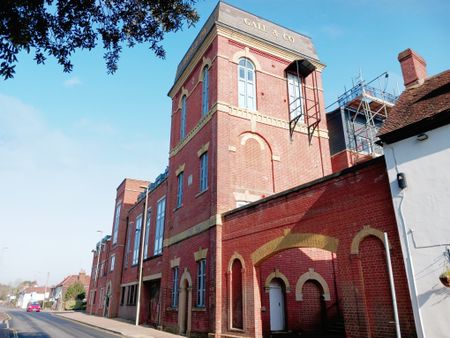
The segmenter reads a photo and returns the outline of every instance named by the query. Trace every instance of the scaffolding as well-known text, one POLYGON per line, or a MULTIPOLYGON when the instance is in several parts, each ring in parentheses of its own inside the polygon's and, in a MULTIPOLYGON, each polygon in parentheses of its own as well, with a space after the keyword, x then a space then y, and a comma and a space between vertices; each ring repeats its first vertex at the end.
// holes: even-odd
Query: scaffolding
POLYGON ((386 91, 388 77, 388 73, 384 72, 368 83, 360 75, 353 87, 338 97, 337 103, 338 103, 346 132, 346 147, 357 155, 376 157, 383 154, 382 147, 377 144, 377 132, 384 123, 388 115, 389 110, 396 102, 397 96, 386 91))
POLYGON ((321 120, 320 116, 320 112, 319 89, 318 91, 316 68, 311 62, 305 59, 300 59, 292 62, 285 70, 287 74, 291 74, 296 77, 296 83, 298 87, 298 94, 294 94, 291 99, 292 90, 297 91, 294 89, 287 90, 290 91, 289 110, 289 125, 290 137, 292 141, 295 129, 300 120, 302 122, 306 125, 309 143, 311 144, 312 138, 321 120), (311 83, 307 87, 305 79, 309 76, 311 76, 311 83))

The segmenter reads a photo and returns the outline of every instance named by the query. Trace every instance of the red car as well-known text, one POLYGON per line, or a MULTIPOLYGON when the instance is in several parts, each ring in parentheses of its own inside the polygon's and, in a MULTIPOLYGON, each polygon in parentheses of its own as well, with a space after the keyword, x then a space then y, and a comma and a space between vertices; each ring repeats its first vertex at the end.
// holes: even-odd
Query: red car
POLYGON ((40 312, 41 310, 40 304, 37 302, 29 302, 27 308, 27 312, 40 312))

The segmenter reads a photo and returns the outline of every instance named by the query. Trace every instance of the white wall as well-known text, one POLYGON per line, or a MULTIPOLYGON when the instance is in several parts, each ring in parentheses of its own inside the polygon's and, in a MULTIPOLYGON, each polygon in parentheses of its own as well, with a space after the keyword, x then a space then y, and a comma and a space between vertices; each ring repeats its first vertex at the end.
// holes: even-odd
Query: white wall
POLYGON ((396 217, 408 274, 408 279, 417 329, 419 337, 425 337, 429 338, 450 336, 450 288, 443 287, 438 278, 444 268, 446 260, 443 254, 447 243, 450 248, 450 126, 448 125, 425 133, 430 137, 424 141, 418 141, 415 136, 389 145, 384 145, 384 149, 396 217), (405 174, 408 187, 401 192, 397 183, 397 171, 405 174), (408 261, 407 244, 411 255, 412 269, 408 269, 408 261), (404 229, 406 229, 407 242, 406 244, 404 229), (423 334, 420 333, 422 326, 423 334))
MULTIPOLYGON (((25 293, 23 296, 22 303, 18 305, 23 309, 26 309, 27 307, 29 302, 36 301, 42 301, 44 300, 44 293, 38 293, 35 292, 31 293, 25 293)), ((46 297, 48 299, 49 296, 49 292, 48 291, 45 295, 45 299, 46 297)))

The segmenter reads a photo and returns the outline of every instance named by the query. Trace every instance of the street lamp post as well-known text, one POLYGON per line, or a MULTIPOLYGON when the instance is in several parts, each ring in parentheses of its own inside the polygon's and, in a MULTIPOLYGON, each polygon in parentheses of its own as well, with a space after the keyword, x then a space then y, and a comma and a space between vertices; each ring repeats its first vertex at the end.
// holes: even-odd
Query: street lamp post
MULTIPOLYGON (((103 231, 101 230, 97 230, 98 233, 100 233, 101 240, 100 238, 100 243, 97 255, 97 261, 95 279, 95 288, 97 292, 98 285, 98 281, 99 265, 101 253, 102 247, 102 237, 103 231)), ((90 314, 92 314, 93 301, 91 299, 90 314)))
POLYGON ((142 288, 143 268, 144 251, 145 243, 146 227, 147 217, 147 213, 148 195, 149 191, 148 186, 140 186, 145 189, 145 193, 144 212, 143 222, 141 226, 141 238, 140 240, 141 244, 139 268, 138 292, 137 297, 136 312, 136 316, 135 325, 137 326, 139 325, 140 307, 140 301, 142 288))

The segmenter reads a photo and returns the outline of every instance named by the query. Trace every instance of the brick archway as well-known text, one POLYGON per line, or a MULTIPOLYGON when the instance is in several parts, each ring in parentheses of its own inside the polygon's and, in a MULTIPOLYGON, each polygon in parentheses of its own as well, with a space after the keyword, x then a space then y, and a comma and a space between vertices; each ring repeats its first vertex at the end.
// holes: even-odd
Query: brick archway
POLYGON ((262 245, 251 253, 252 262, 255 266, 262 263, 261 262, 265 259, 270 257, 278 252, 288 249, 295 248, 303 248, 305 247, 322 249, 336 253, 337 251, 339 240, 333 237, 312 233, 294 233, 286 231, 284 236, 281 236, 262 245))
POLYGON ((310 268, 308 272, 306 272, 301 276, 299 278, 296 285, 296 300, 298 301, 302 301, 303 299, 303 295, 302 290, 304 285, 308 280, 312 280, 316 281, 321 285, 323 292, 323 300, 328 301, 330 301, 330 291, 327 283, 325 280, 319 273, 315 272, 313 268, 310 268))

